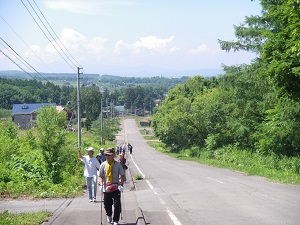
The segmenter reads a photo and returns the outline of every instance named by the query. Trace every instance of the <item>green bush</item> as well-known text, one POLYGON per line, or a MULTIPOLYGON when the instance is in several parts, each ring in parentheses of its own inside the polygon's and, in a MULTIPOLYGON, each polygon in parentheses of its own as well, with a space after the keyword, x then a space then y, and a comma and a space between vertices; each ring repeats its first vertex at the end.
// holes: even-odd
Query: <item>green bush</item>
POLYGON ((12 116, 12 111, 7 109, 0 109, 0 118, 11 118, 12 116))

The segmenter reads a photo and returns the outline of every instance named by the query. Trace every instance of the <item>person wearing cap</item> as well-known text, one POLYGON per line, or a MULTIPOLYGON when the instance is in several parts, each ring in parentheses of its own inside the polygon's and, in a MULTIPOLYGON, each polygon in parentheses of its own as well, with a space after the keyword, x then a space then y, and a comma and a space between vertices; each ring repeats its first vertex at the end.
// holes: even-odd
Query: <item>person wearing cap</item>
POLYGON ((97 170, 99 170, 100 166, 100 164, 97 158, 93 157, 94 149, 95 148, 90 147, 86 149, 88 155, 86 155, 82 156, 80 149, 78 149, 78 156, 84 164, 84 175, 86 178, 86 182, 87 188, 89 195, 89 202, 96 202, 97 186, 97 170))
POLYGON ((104 206, 106 213, 108 222, 117 225, 120 217, 121 210, 121 206, 120 197, 123 190, 123 185, 125 181, 125 174, 121 164, 114 159, 115 153, 114 148, 108 148, 105 152, 106 158, 106 162, 101 164, 99 172, 99 181, 100 189, 104 194, 104 206), (112 210, 112 206, 114 206, 114 210, 112 210))
POLYGON ((126 162, 126 158, 125 158, 123 153, 120 153, 119 156, 119 161, 122 166, 125 172, 126 168, 127 170, 126 162))
POLYGON ((100 152, 99 156, 100 154, 100 160, 102 164, 105 160, 106 162, 106 157, 104 153, 104 148, 100 148, 100 152))
POLYGON ((96 155, 96 157, 99 163, 101 164, 102 162, 101 161, 101 157, 100 153, 96 155))

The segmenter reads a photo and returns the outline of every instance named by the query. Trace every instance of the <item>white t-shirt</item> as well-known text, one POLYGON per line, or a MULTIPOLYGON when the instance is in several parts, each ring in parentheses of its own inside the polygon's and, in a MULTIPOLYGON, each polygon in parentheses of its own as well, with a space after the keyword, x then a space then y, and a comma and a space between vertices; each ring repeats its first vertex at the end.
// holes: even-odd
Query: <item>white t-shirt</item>
POLYGON ((97 169, 101 168, 100 167, 100 164, 98 160, 96 160, 98 159, 94 157, 90 158, 87 154, 87 156, 83 156, 83 158, 81 159, 84 163, 85 164, 84 169, 84 176, 86 177, 90 177, 97 176, 97 169))

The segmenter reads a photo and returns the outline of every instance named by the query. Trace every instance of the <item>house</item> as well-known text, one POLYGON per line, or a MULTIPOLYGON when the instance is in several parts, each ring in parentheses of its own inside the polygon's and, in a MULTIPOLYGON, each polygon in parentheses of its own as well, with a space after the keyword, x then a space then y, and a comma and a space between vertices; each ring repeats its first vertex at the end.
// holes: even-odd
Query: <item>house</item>
POLYGON ((15 124, 16 125, 20 127, 20 129, 26 129, 31 128, 35 126, 36 118, 37 114, 36 111, 42 107, 51 105, 55 107, 56 107, 56 103, 34 103, 30 104, 13 104, 12 112, 13 116, 13 121, 15 124))

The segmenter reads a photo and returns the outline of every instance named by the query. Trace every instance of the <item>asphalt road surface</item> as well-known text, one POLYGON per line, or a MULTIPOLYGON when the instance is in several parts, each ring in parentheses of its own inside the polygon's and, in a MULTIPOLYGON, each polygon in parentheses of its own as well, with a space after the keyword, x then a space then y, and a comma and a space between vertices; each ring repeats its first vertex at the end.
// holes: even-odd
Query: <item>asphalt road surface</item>
POLYGON ((165 155, 148 146, 146 141, 140 133, 140 128, 137 127, 134 119, 125 119, 122 124, 122 132, 119 137, 119 142, 129 142, 133 147, 133 155, 126 155, 129 166, 133 174, 141 174, 145 179, 135 182, 136 188, 135 193, 138 205, 142 209, 146 222, 153 225, 185 225, 189 224, 210 225, 300 225, 300 186, 285 185, 268 181, 263 178, 255 176, 248 176, 239 172, 216 168, 209 166, 192 162, 178 160, 165 155))

